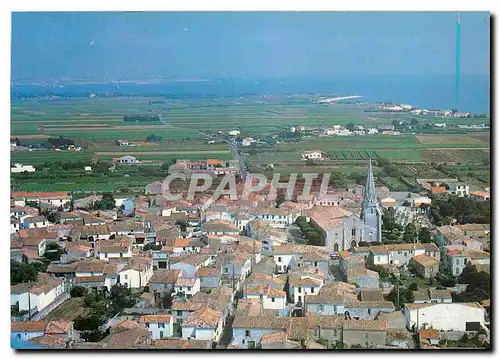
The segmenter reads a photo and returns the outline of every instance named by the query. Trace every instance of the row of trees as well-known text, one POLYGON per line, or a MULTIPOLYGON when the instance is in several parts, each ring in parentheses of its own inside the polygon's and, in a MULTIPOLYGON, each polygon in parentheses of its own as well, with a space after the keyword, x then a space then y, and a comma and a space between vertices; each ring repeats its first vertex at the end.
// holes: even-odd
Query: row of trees
POLYGON ((126 115, 122 118, 124 122, 159 122, 160 120, 158 115, 126 115))
POLYGON ((478 202, 468 197, 460 197, 452 195, 445 198, 436 196, 432 198, 432 204, 430 210, 430 215, 435 225, 439 226, 451 224, 455 219, 458 224, 471 223, 491 223, 491 206, 489 202, 484 203, 478 202))
POLYGON ((146 138, 146 142, 159 142, 163 140, 163 137, 159 135, 151 134, 146 138))

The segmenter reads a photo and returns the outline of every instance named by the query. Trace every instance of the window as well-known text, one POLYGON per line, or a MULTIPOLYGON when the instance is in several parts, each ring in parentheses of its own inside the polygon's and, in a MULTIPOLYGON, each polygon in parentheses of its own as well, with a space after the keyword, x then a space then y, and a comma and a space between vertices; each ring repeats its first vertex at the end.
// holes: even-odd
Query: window
POLYGON ((298 293, 301 293, 302 289, 301 287, 298 287, 298 293))
POLYGON ((178 310, 177 312, 177 316, 180 316, 178 317, 182 316, 182 310, 178 310))
POLYGON ((158 328, 165 328, 165 323, 158 323, 158 328))
POLYGON ((371 310, 372 309, 368 308, 368 314, 371 314, 371 310))
POLYGON ((354 228, 353 227, 351 232, 353 237, 354 236, 356 235, 356 229, 354 228))
POLYGON ((319 304, 318 307, 318 311, 323 311, 324 309, 324 305, 323 304, 319 304))
POLYGON ((459 273, 459 269, 457 266, 455 269, 455 274, 458 275, 459 273))
POLYGON ((120 258, 124 257, 123 256, 123 253, 120 253, 120 258))
POLYGON ((181 249, 184 251, 187 249, 184 247, 181 249))
POLYGON ((161 340, 164 336, 163 332, 164 333, 165 332, 161 331, 160 332, 160 338, 161 340))
POLYGON ((106 259, 108 256, 106 252, 104 256, 106 259))
POLYGON ((310 292, 313 293, 314 293, 314 287, 311 287, 311 288, 310 292))
POLYGON ((187 287, 187 290, 190 291, 191 291, 191 288, 193 287, 187 287))
POLYGON ((282 262, 282 258, 280 257, 278 257, 278 262, 282 262))
POLYGON ((334 335, 336 338, 337 334, 338 336, 337 329, 334 329, 334 335))
POLYGON ((245 330, 245 335, 246 337, 250 337, 251 333, 250 330, 245 330))
POLYGON ((128 279, 128 275, 125 274, 124 277, 125 281, 126 280, 128 279))
POLYGON ((318 262, 314 262, 314 267, 317 267, 318 266, 318 262))
POLYGON ((456 265, 459 265, 460 264, 460 260, 458 257, 456 260, 456 265))
POLYGON ((298 297, 298 302, 302 302, 301 298, 303 297, 299 296, 298 297))
POLYGON ((226 273, 228 273, 228 268, 224 268, 224 273, 228 274, 226 273))
POLYGON ((195 247, 193 245, 192 248, 193 252, 195 249, 195 247))
POLYGON ((150 326, 150 324, 149 323, 145 323, 145 325, 148 329, 150 326))
POLYGON ((275 298, 273 297, 272 296, 271 300, 274 304, 275 301, 275 298))

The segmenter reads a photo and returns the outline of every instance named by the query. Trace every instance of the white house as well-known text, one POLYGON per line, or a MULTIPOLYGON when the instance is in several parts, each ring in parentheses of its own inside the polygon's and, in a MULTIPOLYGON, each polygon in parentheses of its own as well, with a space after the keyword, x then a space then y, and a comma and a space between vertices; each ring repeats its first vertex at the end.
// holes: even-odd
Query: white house
POLYGON ((269 208, 266 207, 262 208, 252 208, 248 210, 248 214, 254 218, 267 220, 271 225, 272 227, 277 228, 284 229, 293 224, 300 215, 300 210, 293 209, 287 208, 269 208))
POLYGON ((200 291, 200 279, 197 277, 188 277, 180 276, 176 281, 174 285, 174 290, 176 295, 180 296, 184 295, 188 299, 192 298, 194 295, 200 291))
POLYGON ((289 279, 289 293, 292 298, 294 303, 304 303, 305 297, 318 295, 321 288, 324 284, 324 281, 318 277, 299 275, 301 276, 291 276, 289 279))
POLYGON ((120 237, 119 239, 103 241, 96 242, 95 256, 101 260, 107 261, 111 258, 132 258, 132 239, 127 237, 120 237))
POLYGON ((134 257, 129 264, 125 265, 119 272, 119 283, 124 285, 130 288, 142 288, 148 283, 151 278, 153 274, 153 265, 152 260, 146 258, 142 258, 134 257))
POLYGON ((28 310, 29 308, 32 310, 40 311, 52 303, 61 295, 65 292, 64 279, 59 278, 44 276, 34 285, 30 285, 27 283, 22 283, 17 285, 11 286, 11 305, 19 304, 19 311, 28 310))
POLYGON ((203 307, 189 314, 186 320, 182 324, 182 339, 186 340, 190 339, 195 340, 206 340, 214 342, 218 342, 222 334, 223 328, 223 315, 221 311, 215 310, 208 307, 203 307))
POLYGON ((31 172, 35 172, 36 170, 34 166, 32 165, 23 165, 15 162, 14 167, 11 168, 11 173, 16 173, 31 172))
POLYGON ((42 216, 28 216, 30 217, 25 217, 23 221, 23 228, 44 228, 49 226, 50 224, 49 220, 46 217, 42 216))
POLYGON ((404 313, 406 321, 406 325, 408 329, 432 328, 444 331, 457 331, 461 332, 477 330, 481 328, 486 328, 485 323, 485 310, 478 302, 457 302, 455 303, 417 303, 405 304, 404 313))
POLYGON ((470 193, 468 185, 462 184, 451 183, 447 186, 449 186, 448 193, 453 195, 457 195, 459 197, 464 197, 469 196, 470 193))
POLYGON ((251 145, 254 141, 253 138, 249 137, 242 139, 242 145, 243 147, 247 147, 251 145))
POLYGON ((316 159, 323 159, 323 152, 318 150, 314 150, 310 151, 303 151, 301 156, 303 160, 316 159))
POLYGON ((275 289, 266 285, 258 285, 246 288, 245 289, 245 299, 257 299, 261 301, 262 309, 271 309, 282 310, 286 309, 286 292, 284 291, 275 289))
POLYGON ((84 171, 92 171, 92 168, 89 166, 85 166, 84 169, 84 171))
POLYGON ((230 131, 227 133, 231 136, 239 136, 241 132, 238 130, 235 129, 230 131))
POLYGON ((119 158, 115 158, 114 157, 113 162, 117 163, 126 164, 132 164, 137 163, 139 162, 136 157, 128 155, 126 155, 119 158))
POLYGON ((173 323, 174 319, 171 315, 163 314, 156 315, 144 315, 140 317, 140 323, 146 326, 153 340, 157 340, 172 337, 174 333, 173 327, 173 323))

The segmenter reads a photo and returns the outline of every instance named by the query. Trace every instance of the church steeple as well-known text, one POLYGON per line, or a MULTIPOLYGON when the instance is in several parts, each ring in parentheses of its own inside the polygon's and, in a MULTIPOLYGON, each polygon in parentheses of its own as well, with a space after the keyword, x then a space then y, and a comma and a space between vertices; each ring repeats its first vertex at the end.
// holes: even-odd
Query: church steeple
POLYGON ((372 168, 372 162, 370 157, 368 168, 368 172, 366 181, 365 185, 364 198, 364 202, 365 206, 369 204, 373 204, 376 203, 376 196, 374 180, 372 168))
POLYGON ((382 242, 381 231, 382 213, 378 203, 375 189, 375 185, 372 167, 372 162, 370 158, 368 166, 368 171, 365 185, 363 205, 362 214, 362 218, 365 225, 365 233, 367 233, 365 241, 370 242, 382 242))

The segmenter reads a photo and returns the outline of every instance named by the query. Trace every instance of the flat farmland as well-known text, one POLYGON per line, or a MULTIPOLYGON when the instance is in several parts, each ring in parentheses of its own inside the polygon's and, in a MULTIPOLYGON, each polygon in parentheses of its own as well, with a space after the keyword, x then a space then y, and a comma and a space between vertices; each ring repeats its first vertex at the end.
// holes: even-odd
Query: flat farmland
POLYGON ((419 143, 426 145, 453 145, 459 147, 463 145, 473 145, 489 147, 490 143, 489 132, 487 133, 475 133, 459 135, 433 135, 429 134, 425 135, 416 135, 416 138, 419 143))
POLYGON ((421 151, 422 160, 428 162, 440 162, 447 163, 445 162, 460 163, 475 163, 488 162, 490 159, 490 149, 466 149, 440 148, 434 148, 432 149, 428 149, 421 151))

